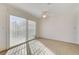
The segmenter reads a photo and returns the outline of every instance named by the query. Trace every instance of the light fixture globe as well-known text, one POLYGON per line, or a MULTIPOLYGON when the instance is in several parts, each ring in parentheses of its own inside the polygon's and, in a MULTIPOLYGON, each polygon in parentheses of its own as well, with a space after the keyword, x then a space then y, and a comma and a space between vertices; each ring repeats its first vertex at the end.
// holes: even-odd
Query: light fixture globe
POLYGON ((46 19, 48 16, 48 11, 43 11, 42 16, 43 19, 46 19))

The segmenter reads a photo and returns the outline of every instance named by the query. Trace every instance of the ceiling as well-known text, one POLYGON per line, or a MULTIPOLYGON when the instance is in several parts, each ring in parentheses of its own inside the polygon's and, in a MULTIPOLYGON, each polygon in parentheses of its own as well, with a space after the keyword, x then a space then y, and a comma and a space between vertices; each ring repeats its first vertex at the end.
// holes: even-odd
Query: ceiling
POLYGON ((79 8, 79 4, 69 3, 50 3, 48 6, 48 3, 12 3, 8 4, 11 5, 21 9, 30 13, 35 16, 39 18, 41 17, 41 13, 45 10, 48 9, 49 14, 61 13, 66 12, 70 12, 77 8, 78 6, 79 8))

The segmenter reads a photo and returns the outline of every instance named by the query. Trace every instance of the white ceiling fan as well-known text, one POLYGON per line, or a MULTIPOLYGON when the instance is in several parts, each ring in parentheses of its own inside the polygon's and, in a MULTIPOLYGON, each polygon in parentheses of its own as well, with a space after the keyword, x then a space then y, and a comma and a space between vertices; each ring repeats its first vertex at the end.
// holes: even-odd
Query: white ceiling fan
POLYGON ((48 15, 50 3, 47 3, 46 8, 44 8, 43 12, 42 10, 41 18, 44 19, 48 18, 48 15))

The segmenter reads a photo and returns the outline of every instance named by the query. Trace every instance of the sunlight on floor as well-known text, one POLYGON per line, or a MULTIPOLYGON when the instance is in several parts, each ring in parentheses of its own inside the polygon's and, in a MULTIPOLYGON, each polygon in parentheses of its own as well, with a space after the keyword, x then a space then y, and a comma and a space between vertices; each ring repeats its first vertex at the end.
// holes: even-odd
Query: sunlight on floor
POLYGON ((36 40, 34 40, 30 42, 29 43, 31 50, 32 54, 35 55, 54 55, 54 53, 52 53, 45 45, 44 47, 44 43, 43 45, 40 41, 36 40))
MULTIPOLYGON (((54 55, 54 53, 53 53, 46 47, 39 41, 38 40, 34 40, 30 42, 29 43, 29 44, 32 56, 33 55, 54 55)), ((7 55, 27 55, 27 51, 26 44, 25 44, 23 45, 22 45, 13 49, 9 50, 6 54, 7 55)))

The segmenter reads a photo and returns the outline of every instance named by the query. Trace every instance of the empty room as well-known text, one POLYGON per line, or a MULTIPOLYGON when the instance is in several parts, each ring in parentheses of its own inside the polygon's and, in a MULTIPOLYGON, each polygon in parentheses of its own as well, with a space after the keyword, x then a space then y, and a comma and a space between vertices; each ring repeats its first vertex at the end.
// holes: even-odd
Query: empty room
POLYGON ((0 3, 0 55, 79 55, 79 3, 0 3))

